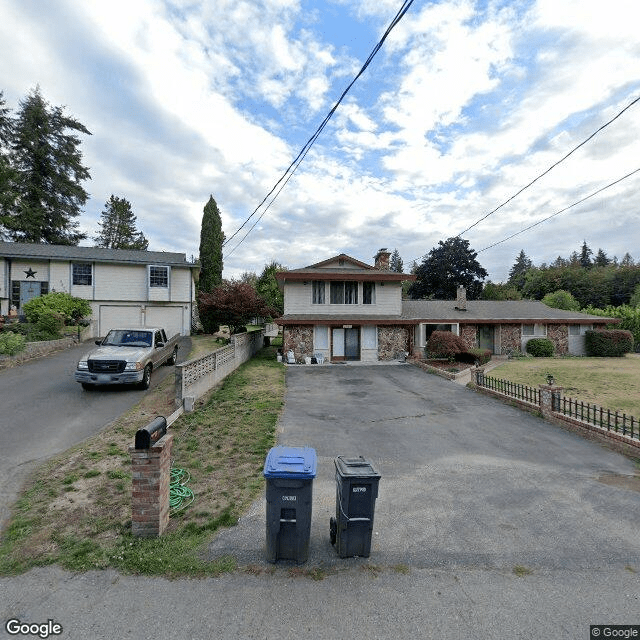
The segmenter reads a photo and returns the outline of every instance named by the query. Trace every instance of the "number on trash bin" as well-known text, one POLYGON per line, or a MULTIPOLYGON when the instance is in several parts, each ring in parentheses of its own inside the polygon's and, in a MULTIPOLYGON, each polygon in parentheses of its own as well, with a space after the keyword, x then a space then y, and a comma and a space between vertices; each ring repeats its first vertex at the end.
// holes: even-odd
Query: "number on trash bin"
POLYGON ((365 487, 361 487, 355 486, 352 488, 352 492, 357 493, 363 493, 367 491, 367 488, 365 487))
POLYGON ((283 502, 284 501, 295 501, 297 500, 297 496, 295 495, 288 496, 284 495, 282 497, 283 502))

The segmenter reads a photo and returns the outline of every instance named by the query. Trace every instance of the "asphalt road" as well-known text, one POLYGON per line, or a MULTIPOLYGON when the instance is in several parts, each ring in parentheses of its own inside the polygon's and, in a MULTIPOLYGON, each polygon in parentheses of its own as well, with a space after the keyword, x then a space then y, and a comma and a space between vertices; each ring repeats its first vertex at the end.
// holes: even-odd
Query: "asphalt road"
POLYGON ((315 447, 319 458, 317 478, 313 481, 313 512, 309 561, 299 568, 285 561, 272 566, 265 561, 265 501, 261 497, 234 527, 213 536, 206 553, 209 558, 232 554, 242 568, 237 572, 203 580, 150 579, 104 571, 75 575, 50 566, 20 576, 0 579, 0 619, 39 623, 51 619, 63 626, 63 638, 199 638, 331 639, 335 638, 530 639, 590 639, 590 624, 640 625, 640 494, 633 478, 638 468, 627 458, 502 403, 407 365, 383 366, 288 367, 286 405, 279 424, 278 439, 283 445, 315 447), (335 455, 365 455, 381 472, 370 558, 339 559, 329 541, 329 518, 335 514, 335 455), (629 482, 628 488, 612 482, 617 477, 629 482))
MULTIPOLYGON (((0 371, 0 396, 1 400, 0 419, 0 529, 9 515, 8 509, 29 472, 35 465, 94 434, 114 420, 136 403, 144 392, 130 387, 108 387, 86 392, 74 379, 75 366, 81 355, 94 346, 91 341, 21 365, 0 371)), ((151 389, 172 372, 170 367, 160 367, 152 376, 151 389)), ((188 348, 179 351, 179 359, 188 353, 188 348)))

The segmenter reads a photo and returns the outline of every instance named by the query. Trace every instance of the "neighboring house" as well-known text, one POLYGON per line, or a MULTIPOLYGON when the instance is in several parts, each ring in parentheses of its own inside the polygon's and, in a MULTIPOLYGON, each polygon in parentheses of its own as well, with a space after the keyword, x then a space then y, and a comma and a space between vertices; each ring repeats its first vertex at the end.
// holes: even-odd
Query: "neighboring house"
POLYGON ((305 268, 279 272, 277 278, 284 291, 284 315, 275 322, 283 327, 283 352, 293 351, 296 360, 319 354, 329 361, 356 360, 368 362, 391 360, 403 357, 405 353, 421 355, 431 333, 435 330, 448 330, 463 337, 470 348, 478 347, 489 348, 493 354, 505 354, 525 350, 526 342, 533 337, 547 337, 554 343, 556 354, 584 354, 584 335, 587 330, 610 323, 613 319, 550 308, 538 301, 467 301, 465 288, 459 287, 457 300, 402 300, 402 281, 415 280, 415 275, 397 273, 389 270, 389 253, 382 250, 375 257, 375 267, 342 254, 305 268))
POLYGON ((51 292, 64 292, 90 301, 93 313, 90 328, 90 336, 103 336, 111 328, 119 326, 162 326, 170 333, 190 334, 193 310, 195 305, 195 279, 200 265, 186 262, 186 254, 130 250, 118 250, 90 247, 0 242, 0 314, 7 315, 11 307, 15 307, 19 314, 30 299, 51 292))

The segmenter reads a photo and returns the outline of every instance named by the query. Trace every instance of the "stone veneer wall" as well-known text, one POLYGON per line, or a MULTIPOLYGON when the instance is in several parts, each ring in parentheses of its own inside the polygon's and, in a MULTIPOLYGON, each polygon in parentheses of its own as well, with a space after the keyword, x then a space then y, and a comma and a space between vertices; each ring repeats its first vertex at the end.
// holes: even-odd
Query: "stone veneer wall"
POLYGON ((510 352, 520 352, 522 348, 521 343, 521 324, 500 324, 501 338, 501 353, 504 355, 510 352))
POLYGON ((549 324, 547 327, 547 338, 553 342, 554 346, 555 355, 563 355, 569 353, 569 334, 567 325, 561 325, 549 324))
POLYGON ((287 326, 283 328, 283 354, 285 358, 288 351, 293 350, 296 361, 300 361, 306 356, 313 356, 313 344, 314 330, 313 326, 303 325, 287 326))
POLYGON ((460 325, 460 337, 462 337, 466 344, 469 349, 477 348, 478 344, 477 339, 477 325, 460 325))
POLYGON ((395 360, 400 352, 409 352, 410 341, 409 338, 413 327, 399 326, 378 326, 378 359, 382 361, 387 360, 395 360))

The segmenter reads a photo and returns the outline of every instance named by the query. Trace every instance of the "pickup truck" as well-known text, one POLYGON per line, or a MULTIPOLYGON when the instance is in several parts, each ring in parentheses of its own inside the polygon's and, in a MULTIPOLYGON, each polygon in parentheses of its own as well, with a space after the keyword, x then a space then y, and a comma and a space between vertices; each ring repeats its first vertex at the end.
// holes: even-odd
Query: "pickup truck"
POLYGON ((168 339, 163 328, 127 328, 110 330, 104 339, 96 341, 97 348, 85 355, 78 363, 74 378, 86 390, 92 389, 97 385, 136 384, 143 389, 148 389, 152 371, 163 364, 175 364, 177 358, 179 333, 168 339))

